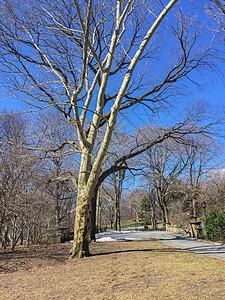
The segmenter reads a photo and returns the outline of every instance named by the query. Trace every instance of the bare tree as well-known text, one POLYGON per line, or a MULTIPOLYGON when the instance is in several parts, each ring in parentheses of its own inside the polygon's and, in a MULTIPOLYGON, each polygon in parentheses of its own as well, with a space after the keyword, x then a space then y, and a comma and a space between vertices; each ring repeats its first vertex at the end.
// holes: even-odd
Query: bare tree
POLYGON ((136 223, 137 222, 139 222, 139 218, 141 211, 141 199, 144 197, 145 193, 143 190, 136 188, 135 190, 127 194, 128 202, 129 207, 131 211, 131 215, 133 215, 134 213, 136 223))
MULTIPOLYGON (((144 177, 155 187, 157 196, 157 200, 161 208, 163 216, 163 222, 164 228, 168 222, 169 224, 168 206, 168 202, 170 198, 170 186, 182 173, 186 168, 189 162, 189 158, 184 152, 182 145, 177 143, 173 140, 167 140, 162 143, 151 148, 144 153, 142 158, 144 168, 143 169, 144 177)), ((150 131, 145 130, 144 134, 145 138, 149 138, 150 131)))
POLYGON ((202 200, 203 200, 207 203, 207 207, 206 207, 208 212, 213 211, 224 211, 225 209, 225 183, 224 168, 223 168, 215 170, 211 170, 207 175, 206 180, 202 183, 201 190, 202 200))
POLYGON ((114 202, 114 220, 113 229, 116 230, 120 230, 121 212, 120 208, 121 200, 122 186, 125 175, 125 170, 121 170, 117 173, 115 173, 111 176, 113 176, 113 183, 115 195, 114 202))
POLYGON ((72 184, 72 179, 76 182, 77 172, 76 168, 77 152, 72 148, 70 143, 66 144, 62 149, 58 149, 58 146, 70 139, 77 140, 74 131, 59 113, 53 111, 37 117, 38 124, 34 125, 36 134, 35 135, 39 148, 36 147, 37 151, 39 149, 42 151, 38 151, 40 158, 45 161, 45 170, 44 174, 40 174, 40 179, 45 187, 46 193, 48 193, 48 197, 52 200, 54 206, 52 220, 50 223, 52 230, 56 232, 57 240, 59 243, 62 238, 62 231, 68 230, 73 231, 70 227, 72 222, 69 221, 72 210, 74 210, 76 195, 76 186, 72 184), (46 153, 43 149, 55 149, 54 151, 46 153))
POLYGON ((211 3, 212 4, 207 7, 207 11, 218 24, 220 25, 221 31, 223 34, 225 31, 225 4, 223 0, 210 0, 211 3))
POLYGON ((32 175, 35 171, 38 164, 37 163, 36 159, 29 155, 28 151, 20 147, 20 146, 26 142, 27 119, 19 115, 11 112, 3 111, 0 117, 0 129, 1 133, 0 138, 1 142, 0 161, 0 213, 0 222, 3 239, 3 246, 6 246, 6 240, 10 240, 12 249, 14 249, 19 239, 23 242, 27 222, 27 217, 29 209, 29 196, 32 192, 32 188, 33 184, 32 179, 32 175))
POLYGON ((187 170, 187 174, 186 183, 187 188, 186 191, 188 200, 191 201, 191 216, 196 220, 200 213, 201 208, 200 203, 201 199, 205 197, 202 194, 202 185, 204 182, 206 174, 215 167, 214 161, 217 156, 218 150, 221 146, 214 139, 205 137, 194 137, 195 141, 195 146, 191 145, 187 146, 185 150, 189 158, 189 162, 187 170))
MULTIPOLYGON (((75 187, 67 182, 56 182, 46 183, 68 170, 72 171, 72 168, 68 169, 65 163, 66 157, 65 155, 66 151, 62 154, 48 157, 39 151, 35 152, 27 149, 31 146, 41 142, 51 144, 51 147, 55 146, 55 139, 58 135, 56 130, 50 134, 50 129, 45 135, 41 134, 40 126, 37 122, 33 123, 31 118, 27 118, 21 114, 11 112, 3 111, 0 117, 0 139, 1 143, 0 160, 0 222, 4 247, 6 246, 6 242, 10 240, 12 249, 14 249, 19 240, 22 244, 25 239, 28 245, 31 242, 38 242, 48 239, 46 229, 52 228, 52 223, 58 227, 73 225, 73 221, 69 221, 74 212, 75 187), (37 138, 37 130, 42 137, 37 138)), ((61 133, 64 128, 59 126, 61 133)), ((44 123, 42 118, 41 126, 44 123)))
POLYGON ((159 53, 157 40, 158 28, 177 2, 177 0, 171 0, 164 6, 161 1, 100 1, 95 4, 92 0, 79 2, 75 0, 71 1, 53 0, 42 1, 30 0, 13 2, 5 0, 1 5, 0 41, 1 49, 1 70, 5 75, 7 91, 16 95, 26 102, 31 102, 38 108, 54 107, 77 129, 78 143, 68 140, 57 146, 61 149, 65 144, 70 144, 80 152, 80 168, 78 180, 78 193, 73 247, 71 253, 72 257, 81 257, 89 255, 89 233, 90 205, 101 171, 101 167, 112 137, 118 114, 124 110, 142 103, 152 111, 159 101, 169 99, 171 87, 182 78, 188 79, 193 69, 200 66, 207 66, 207 60, 212 54, 209 46, 200 48, 196 46, 200 32, 197 28, 193 30, 188 22, 188 18, 184 18, 181 13, 177 17, 177 24, 170 32, 177 42, 173 60, 168 70, 168 64, 164 74, 160 74, 158 80, 152 80, 154 76, 147 81, 144 72, 140 73, 136 67, 138 63, 143 68, 145 62, 150 68, 154 51, 159 53), (93 155, 99 129, 106 126, 99 150, 93 155))

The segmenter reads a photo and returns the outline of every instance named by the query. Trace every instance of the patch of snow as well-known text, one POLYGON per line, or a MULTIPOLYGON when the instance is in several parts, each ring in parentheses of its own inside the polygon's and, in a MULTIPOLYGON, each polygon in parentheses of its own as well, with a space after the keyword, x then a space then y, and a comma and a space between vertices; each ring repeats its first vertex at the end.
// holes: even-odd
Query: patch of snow
POLYGON ((131 233, 136 232, 138 231, 130 230, 131 231, 128 230, 124 231, 126 230, 122 231, 110 231, 98 233, 95 235, 99 236, 104 235, 116 234, 120 234, 131 233))
POLYGON ((97 238, 96 241, 99 242, 105 242, 120 241, 131 241, 136 239, 132 238, 124 238, 114 239, 110 237, 100 237, 102 238, 97 238))
POLYGON ((100 242, 105 242, 118 241, 115 239, 110 238, 112 237, 101 237, 103 238, 99 238, 95 241, 100 242))
POLYGON ((132 241, 136 239, 134 238, 122 238, 118 239, 118 241, 132 241))
POLYGON ((130 230, 144 230, 144 227, 142 226, 137 227, 139 226, 135 227, 128 227, 123 230, 127 232, 130 230))

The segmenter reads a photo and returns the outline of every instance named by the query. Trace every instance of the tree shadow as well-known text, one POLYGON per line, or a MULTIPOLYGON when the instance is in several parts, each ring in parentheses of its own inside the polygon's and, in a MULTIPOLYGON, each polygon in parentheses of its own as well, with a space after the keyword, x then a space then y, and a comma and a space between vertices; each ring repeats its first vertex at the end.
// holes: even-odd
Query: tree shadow
POLYGON ((147 252, 156 253, 179 253, 183 252, 183 250, 174 248, 170 248, 152 249, 147 248, 145 249, 136 249, 118 250, 106 252, 102 252, 91 254, 91 256, 101 256, 114 254, 127 253, 139 252, 142 253, 144 252, 149 253, 147 252))
POLYGON ((189 247, 183 249, 189 251, 196 253, 203 254, 225 254, 225 247, 223 246, 219 246, 215 247, 214 245, 210 246, 205 246, 189 247))

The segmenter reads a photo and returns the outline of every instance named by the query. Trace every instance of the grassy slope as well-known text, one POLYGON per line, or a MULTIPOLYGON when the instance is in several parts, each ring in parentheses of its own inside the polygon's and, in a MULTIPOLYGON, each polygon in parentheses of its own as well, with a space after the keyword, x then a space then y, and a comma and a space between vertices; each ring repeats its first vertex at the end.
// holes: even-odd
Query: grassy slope
POLYGON ((31 248, 26 254, 22 248, 14 254, 6 255, 0 252, 0 269, 2 273, 0 277, 1 292, 0 299, 74 299, 78 300, 89 299, 135 300, 142 299, 154 300, 175 299, 197 299, 213 299, 217 300, 225 299, 225 261, 172 248, 153 240, 145 241, 98 243, 91 244, 92 257, 81 259, 68 260, 68 253, 70 245, 45 246, 36 247, 34 252, 31 248), (16 271, 10 272, 9 266, 13 266, 16 261, 18 265, 16 271))

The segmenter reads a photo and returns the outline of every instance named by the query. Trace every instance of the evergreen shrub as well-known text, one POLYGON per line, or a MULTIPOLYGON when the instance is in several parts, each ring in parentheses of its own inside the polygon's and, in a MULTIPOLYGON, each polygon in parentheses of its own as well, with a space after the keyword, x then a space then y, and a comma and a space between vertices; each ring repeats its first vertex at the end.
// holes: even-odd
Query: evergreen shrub
POLYGON ((206 238, 207 239, 211 241, 221 241, 225 242, 225 211, 223 212, 211 212, 207 214, 204 222, 204 226, 203 233, 206 238))

